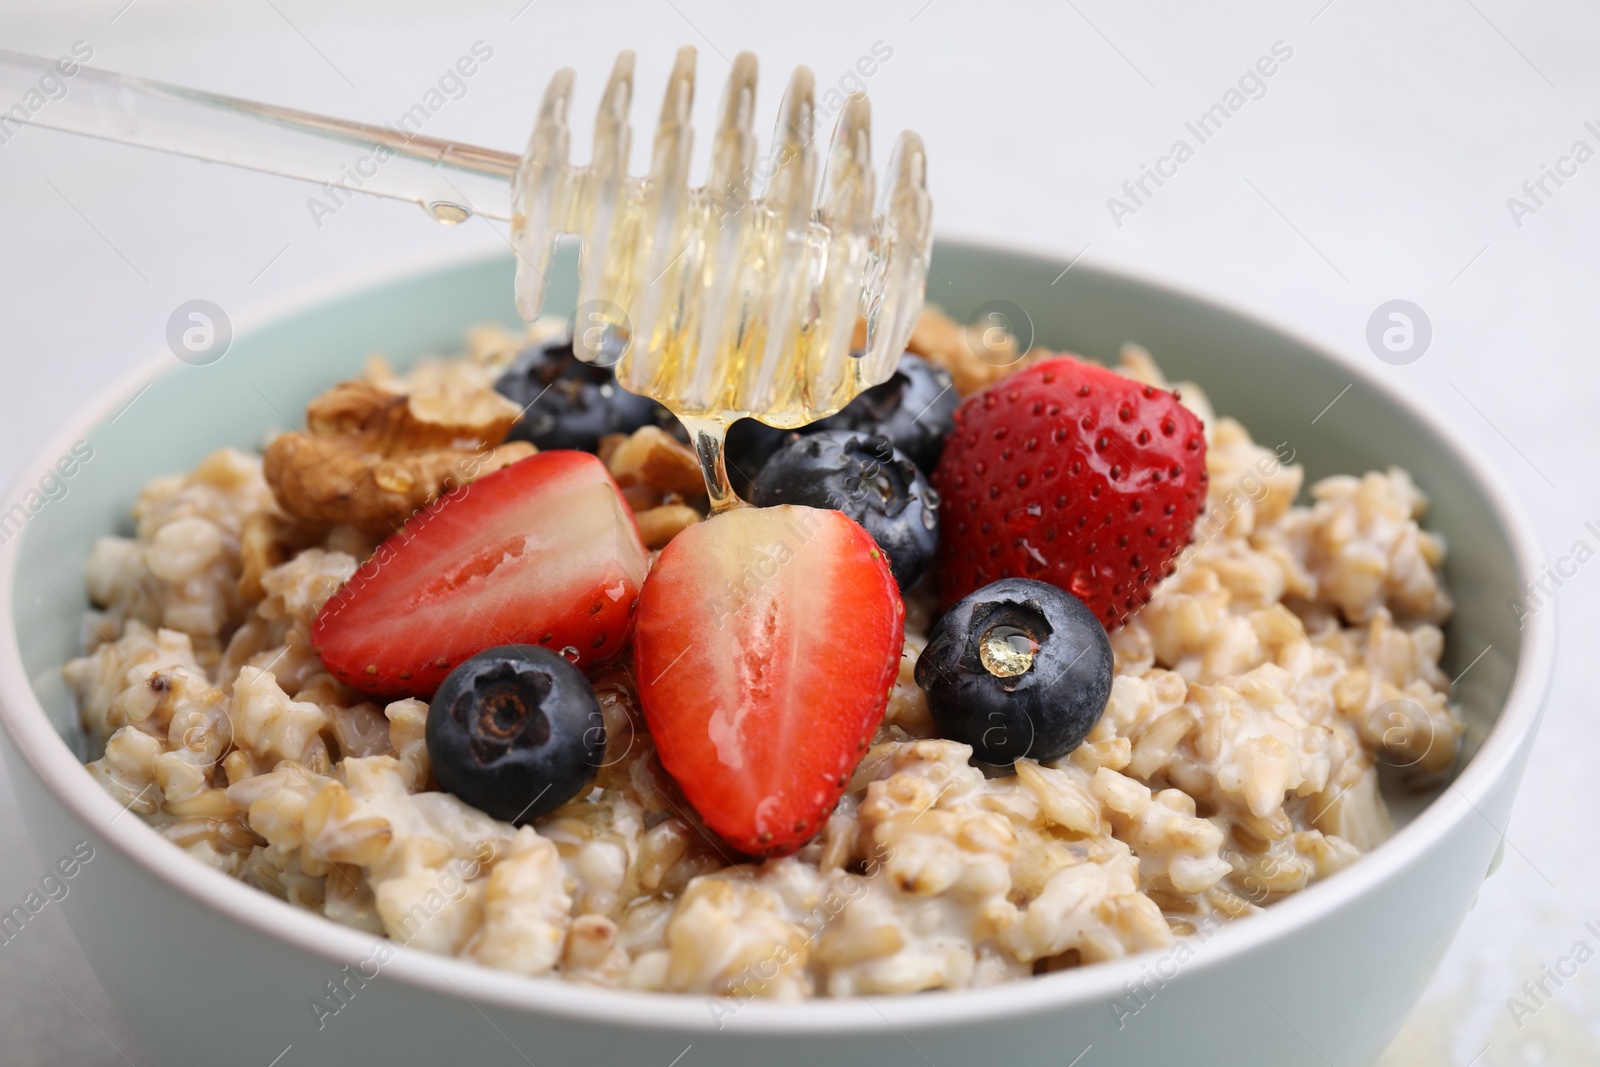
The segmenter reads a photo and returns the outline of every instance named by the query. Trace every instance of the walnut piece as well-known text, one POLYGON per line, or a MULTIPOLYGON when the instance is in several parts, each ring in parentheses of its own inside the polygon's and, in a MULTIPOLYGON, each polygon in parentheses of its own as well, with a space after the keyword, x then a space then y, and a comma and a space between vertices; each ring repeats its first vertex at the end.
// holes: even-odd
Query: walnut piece
POLYGON ((958 393, 964 396, 985 388, 1027 365, 1053 354, 1038 346, 1019 352, 1016 338, 1003 328, 993 323, 960 324, 948 317, 938 308, 930 305, 923 308, 908 344, 908 350, 949 371, 958 393))
POLYGON ((387 535, 399 527, 411 514, 441 494, 534 453, 533 445, 523 442, 501 443, 521 412, 515 404, 494 392, 487 374, 469 364, 455 364, 464 370, 449 370, 444 363, 424 363, 403 379, 394 377, 382 363, 369 367, 367 379, 341 382, 313 400, 307 407, 307 432, 281 434, 265 449, 264 474, 280 506, 292 517, 307 523, 348 524, 368 533, 387 535))
POLYGON ((618 485, 638 511, 664 503, 705 501, 707 493, 696 455, 691 449, 656 426, 645 426, 621 440, 602 444, 602 456, 618 485), (642 488, 644 493, 629 493, 634 488, 642 488))
POLYGON ((426 450, 436 448, 466 450, 503 441, 521 412, 519 406, 486 386, 473 387, 454 378, 411 392, 396 392, 370 380, 342 381, 311 401, 307 408, 307 430, 312 434, 352 433, 373 436, 386 452, 426 450))
POLYGON ((701 521, 703 517, 697 509, 681 504, 667 504, 636 512, 635 519, 642 539, 646 547, 652 550, 664 547, 677 534, 701 521))
POLYGON ((659 428, 647 425, 630 435, 612 434, 601 439, 599 453, 633 511, 644 544, 652 551, 664 547, 674 536, 702 520, 707 501, 705 484, 694 452, 659 428))

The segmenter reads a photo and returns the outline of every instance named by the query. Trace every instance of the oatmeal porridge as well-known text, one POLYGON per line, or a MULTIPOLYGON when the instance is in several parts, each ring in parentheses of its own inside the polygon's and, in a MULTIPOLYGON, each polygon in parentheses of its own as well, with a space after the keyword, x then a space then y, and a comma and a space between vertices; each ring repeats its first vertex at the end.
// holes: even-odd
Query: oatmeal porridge
MULTIPOLYGON (((999 534, 978 528, 986 506, 1036 479, 1075 474, 1020 472, 1004 486, 964 486, 989 455, 978 431, 986 404, 1085 366, 1036 350, 1010 360, 976 359, 964 327, 929 309, 913 335, 910 378, 930 374, 933 420, 950 426, 947 447, 879 406, 892 492, 921 498, 921 525, 875 528, 856 497, 839 502, 888 555, 852 525, 801 527, 796 554, 833 546, 882 583, 895 611, 860 623, 862 634, 893 627, 887 673, 877 669, 862 717, 836 726, 818 699, 815 732, 843 752, 815 809, 740 833, 691 762, 704 750, 730 761, 726 732, 753 728, 712 714, 706 745, 685 743, 663 678, 705 679, 715 666, 638 670, 662 632, 658 567, 682 582, 702 531, 735 524, 709 510, 697 460, 662 414, 583 367, 505 385, 560 341, 480 327, 457 359, 425 360, 401 375, 380 360, 311 402, 304 432, 280 434, 258 455, 219 449, 187 473, 152 479, 137 497, 132 537, 101 537, 85 565, 94 623, 84 654, 65 666, 102 787, 195 859, 336 923, 511 972, 606 987, 790 1000, 982 986, 1140 952, 1248 915, 1357 861, 1391 833, 1379 765, 1442 777, 1454 766, 1462 728, 1440 660, 1451 601, 1440 580, 1444 545, 1419 525, 1428 501, 1406 472, 1395 467, 1303 484, 1291 443, 1258 442, 1186 382, 1144 435, 1194 436, 1191 508, 1167 560, 1134 554, 1125 579, 1091 563, 1056 581, 1066 527, 1028 507, 995 511, 999 534), (588 676, 575 700, 593 724, 572 729, 582 776, 527 804, 479 800, 441 760, 445 714, 477 647, 454 649, 416 667, 342 658, 328 615, 376 589, 461 506, 488 507, 498 486, 552 457, 583 454, 539 485, 596 523, 553 542, 554 560, 609 551, 602 588, 623 591, 526 639, 588 676), (1104 688, 1043 689, 1022 749, 948 726, 962 699, 940 695, 953 669, 998 707, 1010 710, 1068 629, 1104 641, 1104 688), (1080 615, 981 646, 987 671, 930 665, 973 596, 1017 578, 1044 586, 1080 615), (1041 718, 1086 692, 1089 705, 1048 753, 1041 718), (612 504, 629 534, 608 549, 612 504)), ((862 422, 826 433, 728 448, 734 476, 754 484, 753 516, 801 480, 769 474, 785 463, 825 464, 862 422)), ((785 578, 781 558, 772 578, 720 575, 704 634, 725 634, 753 587, 825 586, 816 572, 785 578)), ((1128 345, 1116 370, 1130 396, 1167 405, 1171 390, 1147 352, 1128 345)), ((1036 452, 1021 420, 1011 425, 1017 455, 1036 452)), ((1117 555, 1109 532, 1094 559, 1117 555)), ((1109 493, 1128 473, 1111 463, 1109 493)))

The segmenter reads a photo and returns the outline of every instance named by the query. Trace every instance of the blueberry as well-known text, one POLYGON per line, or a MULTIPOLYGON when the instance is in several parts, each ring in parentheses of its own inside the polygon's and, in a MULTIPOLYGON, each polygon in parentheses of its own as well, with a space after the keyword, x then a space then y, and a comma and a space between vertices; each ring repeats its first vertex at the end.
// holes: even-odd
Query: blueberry
POLYGON ((541 449, 574 449, 596 453, 601 436, 612 433, 630 433, 648 424, 671 430, 678 424, 669 411, 656 401, 626 391, 617 384, 612 369, 578 360, 569 341, 527 347, 494 385, 497 391, 526 409, 508 438, 529 441, 541 449))
POLYGON ((603 718, 591 687, 577 668, 553 650, 533 645, 506 645, 489 649, 465 660, 449 674, 431 701, 424 736, 432 769, 440 787, 496 819, 523 824, 552 811, 577 794, 594 776, 602 759, 606 740, 603 718))
POLYGON ((863 392, 837 414, 810 425, 804 432, 847 430, 875 432, 884 436, 924 472, 931 473, 937 464, 959 400, 948 373, 913 353, 907 351, 900 358, 897 368, 888 380, 863 392))
POLYGON ((759 507, 793 504, 840 510, 865 528, 888 558, 892 573, 902 589, 909 589, 930 565, 938 546, 938 499, 922 472, 882 435, 835 430, 801 436, 772 456, 756 480, 751 502, 759 507))
POLYGON ((915 682, 925 690, 930 711, 943 737, 971 745, 980 760, 1007 765, 1024 756, 1046 762, 1075 750, 1100 718, 1109 696, 1113 678, 1113 657, 1107 634, 1093 613, 1072 595, 1052 585, 1030 579, 1010 578, 989 584, 959 601, 935 626, 915 668, 915 682))

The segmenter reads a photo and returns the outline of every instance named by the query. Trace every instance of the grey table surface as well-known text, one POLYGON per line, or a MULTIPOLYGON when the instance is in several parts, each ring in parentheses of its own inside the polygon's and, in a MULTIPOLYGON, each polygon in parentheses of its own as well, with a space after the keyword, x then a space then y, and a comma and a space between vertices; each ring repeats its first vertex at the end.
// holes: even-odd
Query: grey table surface
MULTIPOLYGON (((541 86, 558 64, 580 71, 578 115, 588 115, 616 49, 639 49, 641 106, 652 112, 676 43, 699 45, 703 73, 719 85, 726 56, 750 47, 768 71, 761 115, 772 116, 783 76, 802 61, 834 85, 876 44, 892 53, 869 78, 881 151, 898 128, 917 128, 928 142, 939 232, 1012 241, 1138 272, 1220 298, 1308 335, 1381 373, 1481 444, 1533 514, 1552 563, 1594 538, 1584 522, 1600 518, 1600 424, 1592 412, 1600 387, 1600 240, 1600 120, 1600 8, 1580 2, 1311 0, 1219 4, 904 0, 761 6, 716 0, 467 0, 354 4, 283 0, 208 5, 167 0, 8 0, 0 6, 0 47, 56 56, 85 41, 97 66, 373 122, 409 109, 478 40, 494 49, 463 95, 437 111, 427 133, 509 148, 522 145, 541 86), (1291 54, 1163 184, 1126 191, 1276 43, 1291 54), (1418 303, 1433 325, 1430 349, 1409 366, 1378 365, 1365 337, 1373 310, 1397 297, 1418 303)), ((30 129, 0 148, 0 485, 74 406, 161 347, 167 316, 181 302, 203 296, 239 317, 388 261, 505 241, 501 229, 479 220, 447 230, 406 204, 356 201, 320 220, 307 207, 310 186, 30 129)), ((1597 640, 1596 568, 1579 567, 1557 592, 1562 644, 1553 700, 1507 835, 1507 861, 1487 883, 1433 986, 1382 1063, 1418 1067, 1600 1063, 1600 963, 1582 968, 1532 1017, 1514 1018, 1507 1001, 1582 940, 1600 948, 1583 924, 1600 919, 1593 785, 1600 721, 1583 677, 1597 640)), ((0 1062, 11 1066, 149 1064, 101 989, 58 911, 48 911, 0 951, 0 1062)), ((18 901, 45 871, 0 783, 0 905, 18 901)), ((574 158, 587 156, 586 120, 574 134, 574 158)), ((702 91, 698 116, 706 129, 715 92, 702 91)), ((1312 416, 1329 398, 1294 398, 1312 416)))

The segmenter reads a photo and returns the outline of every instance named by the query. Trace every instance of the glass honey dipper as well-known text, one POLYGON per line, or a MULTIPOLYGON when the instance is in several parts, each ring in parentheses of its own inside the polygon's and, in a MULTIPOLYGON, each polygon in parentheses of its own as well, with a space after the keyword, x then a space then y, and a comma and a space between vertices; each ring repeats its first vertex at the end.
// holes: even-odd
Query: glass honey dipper
POLYGON ((870 107, 864 94, 851 95, 840 110, 818 196, 815 92, 811 71, 797 67, 780 106, 774 144, 760 160, 751 127, 758 72, 754 55, 739 53, 721 98, 707 184, 688 187, 695 52, 683 47, 668 81, 647 177, 626 175, 634 56, 621 53, 603 94, 589 167, 568 165, 566 115, 572 87, 571 71, 557 72, 545 95, 513 194, 519 309, 526 318, 538 312, 556 234, 571 233, 583 240, 577 332, 588 326, 610 341, 599 345, 574 337, 580 358, 614 362, 619 385, 667 405, 692 433, 715 511, 735 503, 721 459, 723 435, 731 421, 747 415, 780 429, 800 426, 831 414, 892 374, 920 310, 928 262, 930 210, 921 140, 903 132, 890 158, 880 211, 872 203, 876 178, 870 162, 870 107), (851 349, 858 318, 865 318, 865 348, 851 349))
POLYGON ((581 241, 574 351, 585 361, 612 366, 620 386, 663 403, 691 432, 714 512, 737 504, 723 467, 723 434, 744 415, 783 429, 825 418, 892 374, 920 311, 929 258, 931 212, 923 146, 916 133, 902 132, 891 154, 877 208, 870 153, 870 107, 864 94, 851 94, 838 113, 824 166, 814 137, 819 119, 812 73, 796 67, 781 103, 774 142, 760 158, 752 131, 758 63, 748 51, 736 57, 719 106, 707 182, 689 187, 696 50, 679 49, 661 109, 647 175, 628 174, 635 54, 619 53, 602 97, 588 166, 570 164, 568 114, 575 77, 571 69, 557 71, 542 98, 534 131, 522 156, 421 136, 404 126, 363 125, 0 49, 0 98, 21 102, 0 116, 0 142, 11 140, 24 124, 44 126, 418 203, 441 222, 457 223, 475 214, 510 221, 517 255, 516 302, 530 322, 541 310, 556 243, 565 234, 581 241))

